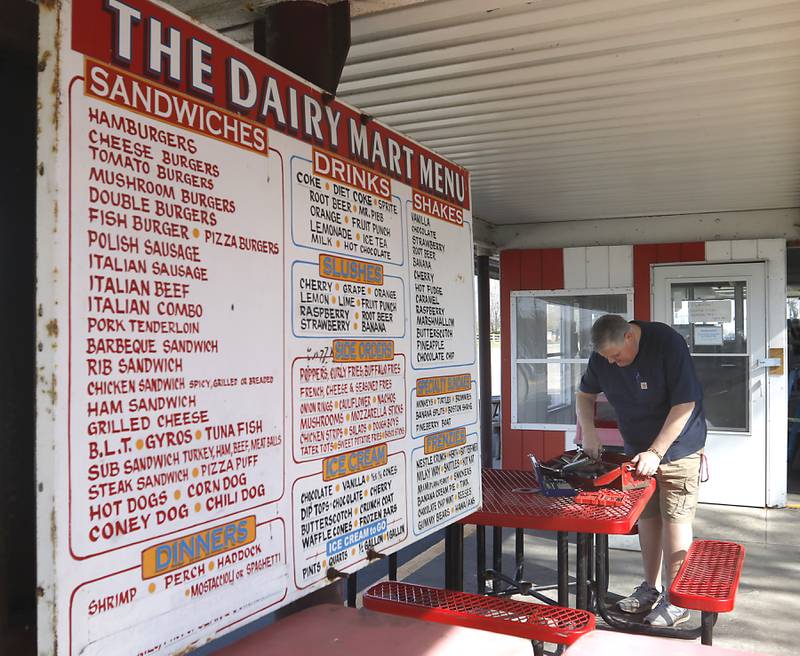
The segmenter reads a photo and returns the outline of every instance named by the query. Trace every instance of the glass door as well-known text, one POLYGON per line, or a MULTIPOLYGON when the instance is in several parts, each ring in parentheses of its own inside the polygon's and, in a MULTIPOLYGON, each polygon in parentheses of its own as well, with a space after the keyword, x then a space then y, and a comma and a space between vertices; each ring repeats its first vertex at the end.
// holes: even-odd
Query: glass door
POLYGON ((763 506, 765 497, 766 395, 766 371, 763 364, 766 352, 766 317, 764 263, 660 265, 654 267, 654 320, 670 324, 687 342, 697 374, 703 386, 705 411, 708 425, 707 454, 710 480, 701 487, 701 501, 740 505, 763 506))

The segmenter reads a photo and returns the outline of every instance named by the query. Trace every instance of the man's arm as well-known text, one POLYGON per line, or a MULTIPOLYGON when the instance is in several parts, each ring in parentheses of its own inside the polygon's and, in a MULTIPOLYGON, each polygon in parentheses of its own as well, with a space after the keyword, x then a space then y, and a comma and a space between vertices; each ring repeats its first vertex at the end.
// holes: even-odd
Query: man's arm
POLYGON ((593 458, 599 457, 601 445, 594 423, 594 405, 598 394, 591 394, 578 390, 576 393, 576 411, 579 424, 581 428, 584 451, 593 458))
POLYGON ((674 405, 669 412, 662 428, 651 445, 650 450, 639 453, 631 461, 637 465, 637 473, 643 475, 654 475, 664 455, 680 434, 688 422, 695 407, 695 401, 674 405), (652 452, 657 450, 658 454, 652 452))

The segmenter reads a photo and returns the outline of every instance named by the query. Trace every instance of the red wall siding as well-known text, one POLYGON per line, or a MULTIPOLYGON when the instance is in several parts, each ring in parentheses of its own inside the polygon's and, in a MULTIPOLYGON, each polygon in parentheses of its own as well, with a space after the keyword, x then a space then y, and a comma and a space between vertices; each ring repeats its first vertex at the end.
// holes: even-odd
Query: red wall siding
POLYGON ((688 242, 686 243, 650 244, 634 245, 633 250, 634 298, 634 318, 646 321, 651 319, 650 295, 651 281, 651 265, 662 263, 696 262, 705 260, 705 242, 688 242))
MULTIPOLYGON (((548 459, 562 453, 564 444, 564 431, 527 431, 511 429, 511 372, 510 295, 512 291, 558 289, 564 289, 563 249, 502 250, 500 257, 501 309, 501 333, 502 465, 503 469, 528 469, 527 453, 534 452, 539 458, 548 459)), ((644 320, 650 320, 650 266, 657 263, 705 261, 705 242, 688 242, 686 243, 646 244, 633 246, 634 306, 634 318, 644 320)))
POLYGON ((564 289, 563 249, 502 250, 500 257, 501 317, 501 353, 502 443, 502 465, 504 469, 526 469, 531 467, 526 455, 533 451, 539 458, 548 459, 563 452, 564 436, 563 431, 527 431, 511 429, 511 364, 510 295, 512 291, 527 290, 564 289))

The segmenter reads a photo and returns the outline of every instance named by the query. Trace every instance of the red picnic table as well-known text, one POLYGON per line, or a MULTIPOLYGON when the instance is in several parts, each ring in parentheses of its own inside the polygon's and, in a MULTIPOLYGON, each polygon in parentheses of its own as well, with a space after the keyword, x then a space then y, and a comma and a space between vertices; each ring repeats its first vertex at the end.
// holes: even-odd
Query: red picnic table
MULTIPOLYGON (((516 528, 516 569, 514 582, 521 580, 523 561, 523 529, 555 531, 557 536, 558 605, 568 606, 568 532, 577 532, 576 595, 576 607, 588 610, 588 588, 592 535, 605 536, 604 546, 598 545, 605 562, 607 555, 607 535, 630 533, 655 489, 655 481, 651 479, 646 487, 624 492, 621 505, 607 506, 577 503, 574 497, 555 497, 542 494, 532 471, 484 469, 482 473, 483 501, 481 508, 460 521, 459 525, 472 524, 477 525, 478 553, 478 587, 480 593, 485 593, 485 526, 494 528, 493 553, 493 575, 502 579, 501 566, 501 527, 516 528)), ((448 530, 448 542, 446 556, 446 587, 461 590, 463 586, 463 531, 459 526, 448 530)), ((538 593, 548 588, 526 587, 526 592, 546 602, 552 601, 538 593)))
POLYGON ((569 606, 568 533, 577 533, 576 588, 576 608, 586 610, 594 609, 609 626, 628 631, 660 636, 694 639, 700 636, 700 629, 693 630, 653 627, 627 621, 608 614, 606 596, 608 584, 608 535, 630 534, 655 489, 655 479, 650 479, 647 486, 623 492, 619 505, 592 505, 578 502, 571 496, 547 496, 541 493, 533 471, 483 469, 482 473, 483 499, 481 508, 448 528, 446 536, 446 587, 463 591, 463 525, 475 524, 477 528, 478 591, 485 594, 487 573, 494 581, 504 581, 510 587, 500 594, 525 593, 547 603, 569 606), (536 586, 522 579, 524 558, 523 549, 523 533, 525 529, 557 532, 557 586, 536 586), (516 529, 516 570, 513 578, 504 576, 501 571, 502 549, 501 531, 503 527, 516 529), (493 570, 485 570, 485 530, 487 526, 493 527, 493 570), (540 593, 553 587, 559 591, 556 602, 540 593), (589 591, 594 594, 593 603, 589 591))

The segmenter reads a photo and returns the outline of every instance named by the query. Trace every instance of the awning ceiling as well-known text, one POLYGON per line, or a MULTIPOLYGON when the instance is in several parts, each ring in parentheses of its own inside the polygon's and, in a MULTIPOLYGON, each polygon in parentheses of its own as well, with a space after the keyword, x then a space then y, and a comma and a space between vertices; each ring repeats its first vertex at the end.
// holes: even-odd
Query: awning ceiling
MULTIPOLYGON (((416 3, 411 0, 353 1, 352 44, 338 96, 471 170, 475 216, 497 225, 548 221, 798 207, 800 198, 800 2, 780 0, 444 0, 416 3)), ((174 0, 171 4, 245 44, 252 43, 251 22, 266 1, 174 0)))

